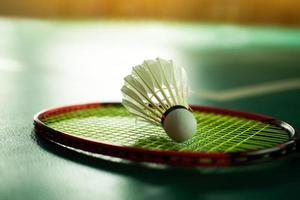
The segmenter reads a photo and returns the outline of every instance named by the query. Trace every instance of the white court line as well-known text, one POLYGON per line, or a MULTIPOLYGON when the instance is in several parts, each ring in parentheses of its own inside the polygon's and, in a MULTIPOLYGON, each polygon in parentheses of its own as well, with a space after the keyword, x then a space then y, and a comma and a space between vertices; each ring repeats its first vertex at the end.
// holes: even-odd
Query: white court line
POLYGON ((3 58, 0 57, 0 71, 14 72, 21 71, 23 67, 22 66, 18 61, 13 59, 3 58))
POLYGON ((300 78, 296 78, 294 79, 290 79, 271 82, 253 85, 240 87, 219 91, 197 91, 199 92, 191 91, 191 95, 195 95, 206 99, 218 101, 226 101, 238 99, 248 97, 254 96, 263 95, 271 93, 283 91, 296 89, 300 89, 300 78))

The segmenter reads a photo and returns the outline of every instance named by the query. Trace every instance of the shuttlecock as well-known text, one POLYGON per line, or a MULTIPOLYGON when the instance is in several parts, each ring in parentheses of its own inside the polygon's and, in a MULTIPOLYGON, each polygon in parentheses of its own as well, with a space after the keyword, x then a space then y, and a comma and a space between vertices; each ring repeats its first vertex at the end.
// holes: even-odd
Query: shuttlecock
POLYGON ((182 142, 190 138, 196 131, 196 121, 187 102, 188 92, 188 86, 186 73, 184 69, 176 66, 173 64, 172 60, 166 60, 159 58, 155 60, 145 60, 142 65, 133 66, 132 73, 124 78, 124 84, 121 90, 123 94, 122 104, 126 107, 129 112, 139 118, 154 124, 162 126, 169 137, 178 142, 182 142))

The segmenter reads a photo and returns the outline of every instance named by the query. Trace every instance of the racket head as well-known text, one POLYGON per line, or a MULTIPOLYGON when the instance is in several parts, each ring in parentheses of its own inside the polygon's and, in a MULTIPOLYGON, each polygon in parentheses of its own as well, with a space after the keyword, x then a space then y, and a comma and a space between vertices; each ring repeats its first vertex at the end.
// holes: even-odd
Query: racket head
POLYGON ((59 107, 45 110, 35 115, 34 120, 34 131, 40 136, 50 141, 63 146, 91 153, 140 162, 155 163, 174 166, 207 167, 215 167, 236 166, 257 163, 281 157, 295 151, 297 135, 295 129, 287 123, 273 118, 269 116, 211 107, 191 105, 191 107, 198 123, 197 132, 193 138, 183 143, 178 143, 174 142, 168 138, 161 127, 152 125, 144 122, 136 121, 134 117, 130 116, 120 103, 90 103, 86 104, 82 104, 59 107))

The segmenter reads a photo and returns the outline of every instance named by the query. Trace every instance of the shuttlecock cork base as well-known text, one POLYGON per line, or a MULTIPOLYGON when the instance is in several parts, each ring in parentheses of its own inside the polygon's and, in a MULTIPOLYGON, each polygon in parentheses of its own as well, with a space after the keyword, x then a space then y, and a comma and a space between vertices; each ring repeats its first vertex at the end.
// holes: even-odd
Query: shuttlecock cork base
POLYGON ((183 106, 178 105, 170 108, 164 113, 161 120, 162 126, 170 138, 177 142, 183 142, 191 138, 196 131, 197 122, 196 121, 190 110, 189 110, 183 106))
POLYGON ((185 69, 175 66, 171 60, 166 60, 159 58, 155 60, 145 60, 142 65, 133 66, 132 73, 124 78, 125 82, 121 90, 123 94, 123 98, 122 103, 130 113, 141 119, 156 125, 162 125, 168 136, 176 142, 182 142, 192 137, 192 136, 196 131, 196 120, 191 112, 187 102, 188 92, 188 87, 185 69))

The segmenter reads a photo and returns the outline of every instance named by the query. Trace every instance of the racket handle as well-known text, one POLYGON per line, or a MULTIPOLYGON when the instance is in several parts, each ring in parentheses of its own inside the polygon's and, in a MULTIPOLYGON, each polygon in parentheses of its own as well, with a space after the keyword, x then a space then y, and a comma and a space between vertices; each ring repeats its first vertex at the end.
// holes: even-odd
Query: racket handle
POLYGON ((300 152, 300 139, 299 135, 296 135, 295 141, 296 145, 296 151, 299 152, 300 152))

